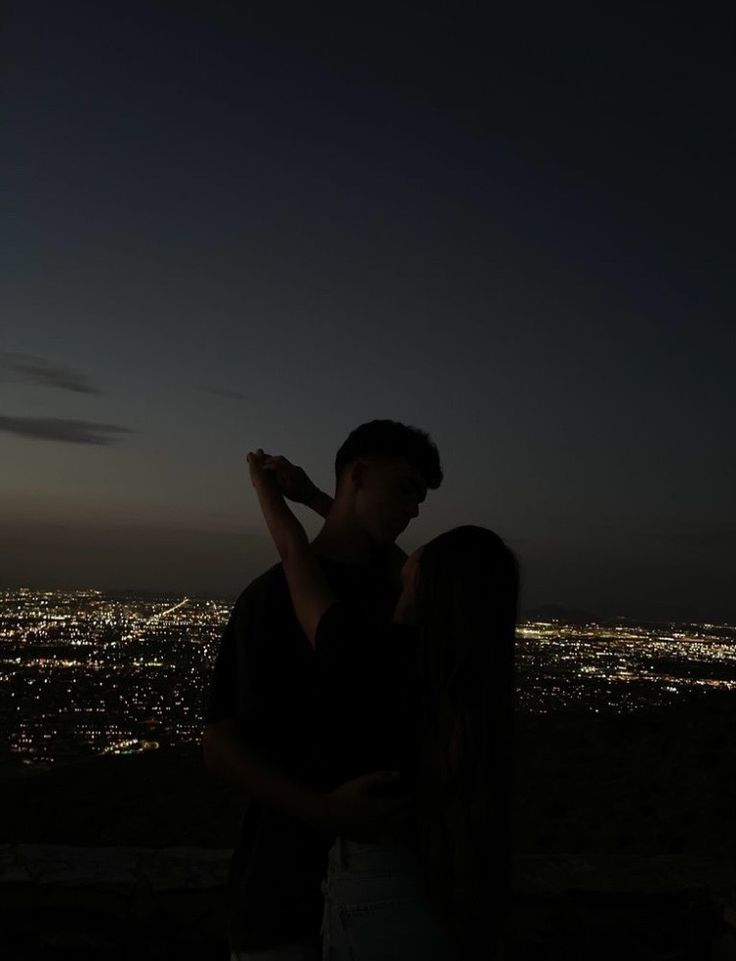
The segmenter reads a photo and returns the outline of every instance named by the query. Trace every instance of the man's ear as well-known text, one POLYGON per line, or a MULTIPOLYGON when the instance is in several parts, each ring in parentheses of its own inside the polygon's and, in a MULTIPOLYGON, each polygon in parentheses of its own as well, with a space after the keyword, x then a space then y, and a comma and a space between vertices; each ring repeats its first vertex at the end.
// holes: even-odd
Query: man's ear
POLYGON ((353 489, 357 490, 365 486, 366 473, 368 465, 365 461, 357 460, 348 468, 350 481, 353 489))

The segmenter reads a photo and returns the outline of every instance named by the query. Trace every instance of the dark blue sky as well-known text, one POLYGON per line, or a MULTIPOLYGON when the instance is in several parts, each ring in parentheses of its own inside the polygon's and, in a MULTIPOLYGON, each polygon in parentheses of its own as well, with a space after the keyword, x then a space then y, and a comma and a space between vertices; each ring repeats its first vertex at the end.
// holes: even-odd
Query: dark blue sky
POLYGON ((497 529, 521 555, 527 605, 551 601, 613 613, 735 619, 734 333, 733 226, 736 213, 733 14, 712 6, 680 13, 664 3, 639 5, 635 21, 600 5, 555 5, 544 13, 509 4, 493 14, 445 12, 439 5, 271 5, 256 13, 237 3, 72 3, 12 6, 3 28, 3 290, 0 372, 0 446, 3 462, 0 580, 6 583, 124 586, 234 592, 272 558, 244 470, 243 451, 258 446, 284 452, 331 490, 333 453, 354 425, 375 417, 393 417, 429 430, 440 448, 447 478, 401 541, 407 549, 455 523, 475 522, 497 529))

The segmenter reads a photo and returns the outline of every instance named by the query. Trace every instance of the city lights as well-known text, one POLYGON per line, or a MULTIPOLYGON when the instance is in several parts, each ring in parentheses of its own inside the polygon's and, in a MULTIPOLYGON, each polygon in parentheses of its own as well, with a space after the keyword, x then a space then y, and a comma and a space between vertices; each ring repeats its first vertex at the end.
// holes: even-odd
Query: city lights
MULTIPOLYGON (((201 736, 203 699, 231 602, 184 597, 107 594, 97 591, 35 591, 24 589, 0 591, 0 757, 13 757, 29 764, 57 764, 91 755, 137 753, 175 744, 198 742, 201 736)), ((518 709, 540 713, 569 708, 620 713, 736 690, 736 626, 708 624, 636 624, 629 622, 573 625, 554 621, 520 623, 517 634, 518 709)))
POLYGON ((63 762, 90 755, 136 753, 178 743, 198 741, 201 735, 202 698, 230 604, 203 599, 107 595, 97 591, 51 592, 8 590, 0 592, 0 695, 0 735, 0 755, 19 757, 26 763, 47 764, 63 762))

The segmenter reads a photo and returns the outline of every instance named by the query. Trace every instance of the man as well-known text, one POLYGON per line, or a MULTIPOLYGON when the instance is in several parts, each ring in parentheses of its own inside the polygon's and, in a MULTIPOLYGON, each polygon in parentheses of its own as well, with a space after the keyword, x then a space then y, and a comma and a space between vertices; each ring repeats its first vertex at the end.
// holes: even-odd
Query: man
MULTIPOLYGON (((321 890, 329 847, 338 833, 366 840, 390 836, 405 809, 400 801, 375 796, 391 780, 380 772, 368 773, 345 785, 335 785, 319 751, 326 725, 341 723, 330 712, 330 692, 322 687, 314 653, 294 615, 282 566, 278 564, 253 581, 238 599, 224 632, 209 692, 203 746, 205 762, 214 771, 238 783, 248 797, 230 876, 229 933, 233 961, 319 961, 323 901, 321 890)), ((367 621, 388 622, 398 597, 398 573, 406 556, 393 542, 417 514, 428 488, 437 489, 443 479, 437 449, 426 433, 393 421, 376 420, 354 429, 336 455, 336 499, 317 490, 301 471, 279 457, 269 461, 286 496, 308 504, 325 517, 325 524, 313 543, 333 592, 364 610, 367 621)))

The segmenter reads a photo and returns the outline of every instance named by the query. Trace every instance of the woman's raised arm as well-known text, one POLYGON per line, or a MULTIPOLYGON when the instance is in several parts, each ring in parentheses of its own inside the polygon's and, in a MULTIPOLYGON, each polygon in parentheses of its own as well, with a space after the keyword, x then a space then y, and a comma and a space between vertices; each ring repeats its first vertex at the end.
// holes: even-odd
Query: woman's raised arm
POLYGON ((247 458, 252 482, 256 490, 261 509, 282 562, 296 616, 303 630, 314 648, 317 627, 323 614, 336 600, 320 565, 310 545, 304 528, 287 505, 272 471, 265 468, 263 450, 249 453, 247 458))

